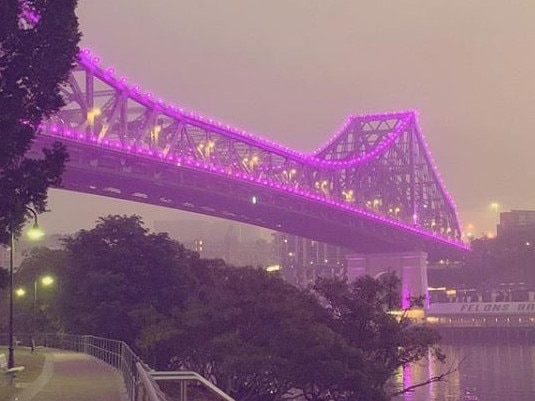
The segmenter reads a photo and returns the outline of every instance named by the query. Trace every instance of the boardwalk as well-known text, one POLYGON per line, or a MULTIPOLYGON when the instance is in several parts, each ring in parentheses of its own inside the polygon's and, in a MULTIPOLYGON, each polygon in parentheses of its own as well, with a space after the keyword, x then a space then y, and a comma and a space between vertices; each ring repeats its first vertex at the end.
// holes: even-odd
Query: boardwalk
POLYGON ((126 401, 127 397, 120 374, 99 360, 85 354, 58 350, 48 350, 42 373, 37 379, 12 398, 12 401, 118 401, 126 401))

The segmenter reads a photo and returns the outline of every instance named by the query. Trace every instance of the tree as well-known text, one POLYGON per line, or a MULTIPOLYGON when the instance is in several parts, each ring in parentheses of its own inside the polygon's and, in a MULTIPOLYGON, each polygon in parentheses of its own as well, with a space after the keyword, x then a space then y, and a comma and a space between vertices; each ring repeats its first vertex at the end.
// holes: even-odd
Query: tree
MULTIPOLYGON (((394 394, 400 394, 413 389, 388 388, 388 384, 400 368, 419 361, 431 355, 441 361, 445 358, 438 346, 439 336, 435 331, 412 323, 407 314, 393 315, 389 313, 388 304, 395 305, 392 299, 398 296, 399 279, 394 275, 386 275, 376 280, 369 277, 362 278, 353 283, 335 280, 319 280, 315 294, 306 293, 260 270, 219 265, 214 269, 207 260, 207 265, 194 270, 197 277, 185 304, 156 316, 148 313, 153 323, 143 326, 138 342, 142 352, 155 358, 152 362, 157 369, 184 369, 198 371, 236 399, 248 401, 274 401, 301 397, 310 401, 352 400, 363 401, 387 401, 394 394)), ((415 386, 443 379, 447 372, 415 386)))
POLYGON ((74 64, 78 53, 79 32, 77 18, 74 12, 78 0, 5 0, 0 3, 0 194, 0 243, 8 243, 11 230, 17 233, 28 215, 27 205, 31 205, 38 213, 45 211, 48 187, 59 185, 67 156, 66 148, 57 142, 50 148, 43 149, 43 159, 33 159, 25 157, 33 142, 43 119, 49 117, 64 105, 61 88, 74 64))
POLYGON ((95 228, 88 230, 81 230, 73 236, 65 238, 64 242, 68 267, 62 277, 61 298, 62 315, 66 330, 75 333, 90 334, 122 340, 134 345, 144 317, 148 312, 162 313, 183 303, 185 299, 185 289, 189 284, 182 268, 199 259, 198 255, 169 238, 167 234, 154 234, 144 227, 140 216, 109 216, 98 220, 95 228))
POLYGON ((146 339, 155 338, 155 333, 168 333, 164 340, 160 335, 152 346, 152 352, 157 355, 156 367, 162 369, 185 369, 197 371, 211 380, 234 398, 246 401, 269 401, 301 396, 311 400, 325 399, 338 388, 357 388, 366 389, 363 358, 358 350, 349 346, 345 339, 327 326, 328 315, 312 294, 300 290, 276 277, 258 269, 219 266, 209 263, 201 274, 203 279, 196 282, 202 284, 192 293, 183 308, 174 310, 168 317, 159 319, 156 325, 146 327, 141 336, 146 339))
MULTIPOLYGON (((322 299, 331 316, 331 326, 335 332, 339 333, 353 346, 362 351, 369 373, 368 388, 375 391, 371 399, 356 394, 357 400, 388 400, 393 395, 399 395, 435 381, 443 380, 452 370, 431 378, 425 382, 417 384, 408 389, 388 389, 386 384, 394 378, 399 369, 421 361, 429 356, 444 363, 445 357, 439 346, 440 336, 434 329, 413 323, 406 310, 398 314, 389 313, 389 306, 392 288, 398 279, 395 274, 391 274, 376 280, 368 276, 361 277, 351 283, 337 279, 319 279, 314 288, 322 299)), ((412 304, 421 302, 421 299, 414 299, 412 304)))

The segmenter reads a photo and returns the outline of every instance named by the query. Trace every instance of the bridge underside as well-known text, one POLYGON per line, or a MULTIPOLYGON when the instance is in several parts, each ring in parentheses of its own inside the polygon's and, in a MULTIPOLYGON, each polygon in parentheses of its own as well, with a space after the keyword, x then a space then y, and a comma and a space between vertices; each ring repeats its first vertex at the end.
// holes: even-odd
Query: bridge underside
MULTIPOLYGON (((247 223, 344 247, 359 253, 393 252, 424 250, 433 258, 457 258, 463 253, 443 244, 432 237, 426 238, 421 235, 373 218, 330 207, 324 203, 283 191, 223 176, 214 177, 210 172, 146 160, 134 155, 128 155, 110 150, 104 152, 83 144, 66 142, 69 148, 70 159, 62 184, 63 189, 162 206, 247 223)), ((49 144, 51 138, 39 136, 34 149, 38 149, 49 144)))

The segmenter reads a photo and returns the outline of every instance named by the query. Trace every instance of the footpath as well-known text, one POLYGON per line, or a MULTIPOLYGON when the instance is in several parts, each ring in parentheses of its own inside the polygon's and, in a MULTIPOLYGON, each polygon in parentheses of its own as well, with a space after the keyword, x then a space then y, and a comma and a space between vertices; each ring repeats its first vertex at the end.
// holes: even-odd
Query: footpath
POLYGON ((95 358, 85 354, 59 350, 47 350, 42 373, 36 380, 28 385, 13 397, 11 401, 127 401, 126 391, 120 374, 112 368, 95 358))

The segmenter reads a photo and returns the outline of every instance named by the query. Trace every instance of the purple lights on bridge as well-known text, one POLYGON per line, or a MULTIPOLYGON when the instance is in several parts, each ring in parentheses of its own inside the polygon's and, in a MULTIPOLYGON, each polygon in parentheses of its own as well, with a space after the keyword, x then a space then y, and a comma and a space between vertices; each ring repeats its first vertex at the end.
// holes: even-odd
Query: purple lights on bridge
POLYGON ((129 96, 141 104, 158 110, 172 118, 182 119, 211 131, 219 132, 229 137, 234 137, 241 141, 252 141, 253 145, 266 147, 271 152, 279 152, 296 157, 302 161, 309 163, 321 168, 332 169, 363 163, 376 156, 393 142, 415 115, 414 111, 383 113, 348 118, 346 123, 331 139, 326 146, 335 138, 342 134, 347 127, 357 119, 398 118, 402 119, 400 123, 385 140, 382 144, 367 154, 356 156, 348 160, 340 161, 328 161, 314 157, 319 150, 310 155, 302 153, 263 138, 259 136, 217 121, 196 113, 187 111, 174 105, 167 104, 162 99, 154 100, 152 92, 142 93, 138 84, 131 87, 127 85, 128 80, 125 76, 118 79, 114 77, 115 69, 111 67, 106 69, 100 67, 100 57, 92 56, 90 49, 85 49, 80 52, 80 63, 109 85, 127 91, 129 96))
MULTIPOLYGON (((413 111, 350 117, 339 131, 323 146, 312 154, 304 154, 244 131, 154 99, 151 93, 141 93, 139 86, 128 86, 126 77, 116 78, 114 68, 100 68, 100 59, 86 49, 81 52, 79 66, 73 73, 64 91, 68 104, 58 115, 42 125, 43 135, 62 139, 70 146, 89 145, 97 160, 99 150, 107 154, 106 159, 120 159, 125 155, 186 171, 201 171, 216 180, 221 177, 247 183, 251 195, 262 205, 262 196, 256 197, 256 192, 277 192, 309 201, 312 209, 342 212, 355 218, 354 228, 361 225, 358 221, 370 221, 393 230, 400 230, 415 238, 425 239, 429 242, 464 251, 468 248, 461 240, 460 225, 451 196, 447 192, 433 161, 413 111)), ((216 203, 209 208, 218 209, 216 203)))

